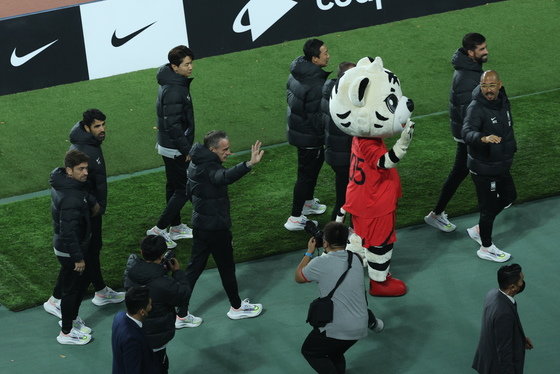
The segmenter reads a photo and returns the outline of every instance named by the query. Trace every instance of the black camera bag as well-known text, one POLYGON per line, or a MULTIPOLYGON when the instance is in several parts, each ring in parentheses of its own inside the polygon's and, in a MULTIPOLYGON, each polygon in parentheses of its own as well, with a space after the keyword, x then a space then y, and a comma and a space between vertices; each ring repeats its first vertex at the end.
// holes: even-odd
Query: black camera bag
POLYGON ((324 327, 328 323, 332 322, 333 318, 333 311, 334 307, 332 299, 333 294, 342 282, 351 267, 352 257, 352 252, 347 251, 348 257, 348 267, 338 280, 335 287, 333 289, 327 296, 313 300, 310 304, 308 311, 307 321, 312 326, 317 328, 320 327, 324 327))

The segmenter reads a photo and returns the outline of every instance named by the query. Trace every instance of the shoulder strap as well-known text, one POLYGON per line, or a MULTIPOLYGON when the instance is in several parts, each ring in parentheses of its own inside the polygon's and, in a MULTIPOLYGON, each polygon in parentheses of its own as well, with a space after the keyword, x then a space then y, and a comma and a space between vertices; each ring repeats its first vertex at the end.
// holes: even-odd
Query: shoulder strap
POLYGON ((348 257, 348 267, 338 280, 334 288, 333 289, 327 296, 329 299, 332 298, 333 295, 336 290, 342 282, 344 279, 347 273, 352 266, 352 262, 353 256, 351 251, 347 251, 348 257))

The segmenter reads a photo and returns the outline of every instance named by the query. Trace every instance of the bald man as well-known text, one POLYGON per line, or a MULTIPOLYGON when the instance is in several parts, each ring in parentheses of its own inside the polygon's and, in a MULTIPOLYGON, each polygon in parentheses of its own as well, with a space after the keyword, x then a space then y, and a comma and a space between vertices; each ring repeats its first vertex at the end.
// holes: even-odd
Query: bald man
POLYGON ((480 213, 479 224, 466 230, 469 236, 480 245, 477 255, 482 259, 498 262, 504 262, 509 260, 510 254, 499 249, 492 241, 492 233, 494 220, 499 213, 516 199, 516 190, 510 171, 513 161, 514 154, 517 150, 509 101, 497 71, 489 70, 482 74, 479 86, 473 90, 473 99, 468 108, 462 131, 462 135, 468 149, 468 155, 467 164, 476 188, 480 213))

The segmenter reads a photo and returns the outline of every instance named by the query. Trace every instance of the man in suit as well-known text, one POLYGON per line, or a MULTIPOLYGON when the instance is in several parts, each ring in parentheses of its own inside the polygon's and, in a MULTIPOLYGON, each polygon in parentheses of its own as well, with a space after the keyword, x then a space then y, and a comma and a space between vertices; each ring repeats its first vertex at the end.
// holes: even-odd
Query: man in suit
POLYGON ((514 296, 522 292, 525 287, 524 275, 520 265, 514 264, 506 266, 502 266, 497 273, 499 288, 490 290, 486 296, 479 342, 472 366, 479 374, 499 374, 512 373, 519 374, 523 373, 525 350, 533 348, 531 340, 525 336, 517 311, 517 306, 514 296))
POLYGON ((112 327, 113 374, 130 373, 157 373, 158 371, 152 351, 142 330, 142 325, 145 318, 152 309, 152 305, 148 287, 132 287, 127 292, 125 296, 125 301, 127 312, 120 312, 115 316, 112 327))

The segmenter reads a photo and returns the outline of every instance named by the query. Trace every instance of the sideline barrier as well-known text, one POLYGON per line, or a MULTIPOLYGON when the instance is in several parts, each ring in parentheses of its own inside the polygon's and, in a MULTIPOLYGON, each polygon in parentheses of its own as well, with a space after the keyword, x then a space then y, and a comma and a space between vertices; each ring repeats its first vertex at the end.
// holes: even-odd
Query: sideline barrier
POLYGON ((286 41, 380 24, 480 5, 504 0, 233 0, 104 0, 61 9, 0 20, 0 95, 42 88, 84 80, 100 78, 158 66, 166 62, 167 52, 176 45, 185 44, 192 48, 196 57, 200 58, 270 45, 286 41))

